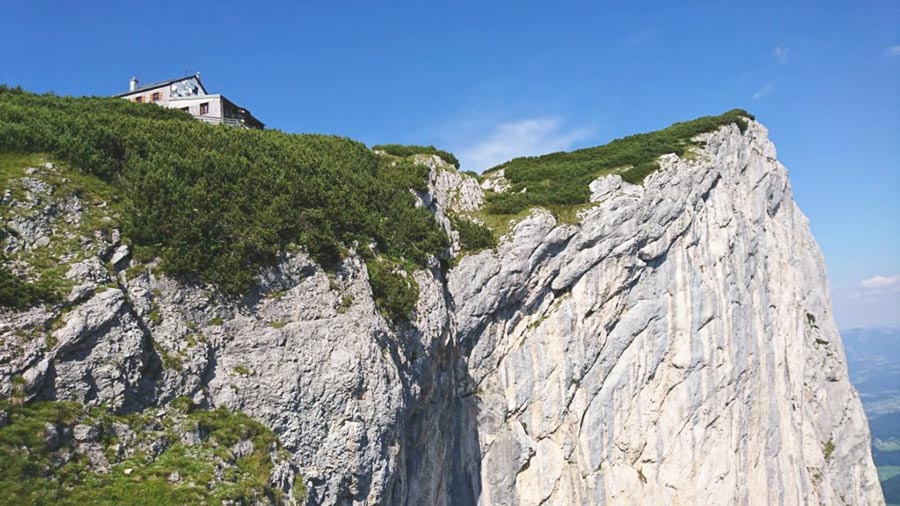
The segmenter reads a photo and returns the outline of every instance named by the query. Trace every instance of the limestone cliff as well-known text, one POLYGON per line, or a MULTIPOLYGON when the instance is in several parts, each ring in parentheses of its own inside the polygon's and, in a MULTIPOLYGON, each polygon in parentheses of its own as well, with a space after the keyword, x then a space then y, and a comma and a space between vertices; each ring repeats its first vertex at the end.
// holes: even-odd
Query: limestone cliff
MULTIPOLYGON (((561 224, 547 211, 535 210, 515 224, 496 249, 458 258, 448 271, 436 264, 415 274, 421 293, 414 322, 392 324, 382 319, 373 302, 364 263, 352 254, 335 273, 326 272, 301 251, 285 253, 277 265, 260 273, 258 288, 239 300, 221 298, 207 286, 167 277, 151 267, 136 266, 117 233, 89 236, 67 267, 72 286, 65 312, 59 304, 0 314, 0 396, 71 400, 127 412, 164 404, 185 395, 198 404, 241 410, 273 429, 292 457, 293 467, 272 478, 288 491, 296 473, 306 486, 305 504, 568 505, 587 504, 882 504, 883 500, 870 453, 868 428, 856 393, 848 382, 843 348, 832 317, 823 259, 791 194, 787 174, 759 122, 742 131, 734 124, 701 136, 703 146, 684 158, 668 155, 640 187, 611 174, 591 183, 593 205, 582 211, 578 224, 561 224)), ((6 248, 40 248, 57 239, 53 219, 78 222, 83 209, 76 194, 53 199, 53 187, 40 182, 59 170, 49 165, 32 170, 24 197, 7 194, 3 204, 22 210, 6 226, 15 231, 6 248)), ((482 190, 475 182, 432 157, 418 160, 431 166, 431 191, 419 195, 453 237, 446 211, 471 212, 483 204, 482 190)))

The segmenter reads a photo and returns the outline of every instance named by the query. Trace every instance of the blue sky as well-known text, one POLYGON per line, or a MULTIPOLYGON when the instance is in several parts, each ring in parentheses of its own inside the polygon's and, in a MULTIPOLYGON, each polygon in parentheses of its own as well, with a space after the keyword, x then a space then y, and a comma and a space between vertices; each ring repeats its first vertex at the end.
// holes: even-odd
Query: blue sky
POLYGON ((900 1, 606 2, 453 1, 333 2, 132 2, 0 0, 0 82, 67 95, 106 95, 124 91, 132 74, 147 82, 200 71, 207 87, 249 108, 269 126, 291 132, 335 133, 373 144, 384 142, 431 144, 456 152, 467 169, 480 170, 512 157, 601 144, 623 135, 660 128, 674 122, 739 107, 749 110, 768 126, 782 162, 790 169, 796 199, 807 214, 827 260, 839 326, 900 325, 900 1))

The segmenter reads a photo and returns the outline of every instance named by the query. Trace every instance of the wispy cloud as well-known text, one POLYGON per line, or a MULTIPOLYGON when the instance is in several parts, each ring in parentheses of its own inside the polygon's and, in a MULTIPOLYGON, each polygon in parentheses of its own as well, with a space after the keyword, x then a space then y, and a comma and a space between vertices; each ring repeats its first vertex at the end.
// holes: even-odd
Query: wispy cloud
POLYGON ((882 298, 900 294, 900 275, 874 275, 874 276, 861 280, 856 287, 853 288, 850 293, 850 298, 855 299, 862 299, 869 300, 882 298))
POLYGON ((843 287, 837 287, 832 291, 834 308, 838 322, 842 328, 861 327, 894 326, 900 325, 900 275, 875 275, 843 287))
POLYGON ((780 43, 773 49, 773 53, 776 58, 779 62, 784 63, 788 60, 789 54, 789 47, 782 43, 780 43))
POLYGON ((900 45, 892 45, 894 46, 890 46, 885 49, 885 53, 889 56, 900 56, 900 45))
POLYGON ((774 91, 775 87, 774 81, 770 81, 762 87, 755 92, 752 96, 752 100, 757 100, 762 98, 768 95, 774 91))
POLYGON ((860 282, 861 288, 869 292, 891 292, 900 291, 900 275, 888 276, 876 275, 865 279, 860 282))
POLYGON ((479 139, 464 144, 456 150, 464 168, 480 172, 516 157, 538 155, 571 149, 575 143, 586 138, 592 132, 591 128, 565 127, 563 121, 558 118, 532 118, 498 124, 489 129, 489 133, 479 139))

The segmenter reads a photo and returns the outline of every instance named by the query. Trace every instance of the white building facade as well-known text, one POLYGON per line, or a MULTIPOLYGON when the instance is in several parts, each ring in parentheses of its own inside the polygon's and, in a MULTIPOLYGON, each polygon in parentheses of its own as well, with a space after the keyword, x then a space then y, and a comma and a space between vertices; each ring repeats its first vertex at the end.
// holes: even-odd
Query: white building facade
POLYGON ((129 91, 116 96, 138 103, 154 103, 164 107, 183 110, 201 121, 218 124, 263 129, 265 125, 253 116, 250 111, 235 104, 220 94, 209 94, 201 82, 199 74, 154 83, 149 85, 141 86, 135 77, 130 80, 129 91))

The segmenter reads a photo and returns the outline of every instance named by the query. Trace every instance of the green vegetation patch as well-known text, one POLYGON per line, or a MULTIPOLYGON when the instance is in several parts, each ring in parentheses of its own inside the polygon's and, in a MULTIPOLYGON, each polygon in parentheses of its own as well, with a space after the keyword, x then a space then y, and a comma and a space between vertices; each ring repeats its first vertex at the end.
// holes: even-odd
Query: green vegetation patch
POLYGON ((52 286, 40 283, 31 283, 21 279, 14 274, 0 262, 0 306, 16 309, 24 309, 32 306, 42 301, 50 301, 58 299, 58 295, 52 286))
POLYGON ((119 416, 67 402, 43 402, 20 406, 0 405, 9 416, 9 423, 0 430, 0 504, 21 506, 50 504, 65 505, 119 505, 220 504, 225 501, 241 504, 283 502, 283 493, 270 487, 269 479, 274 464, 270 452, 278 447, 277 438, 270 430, 241 413, 233 413, 226 410, 191 410, 190 401, 179 403, 182 408, 169 408, 163 418, 146 414, 119 416), (89 444, 108 459, 108 469, 102 472, 83 451, 85 447, 75 442, 72 432, 78 423, 92 427, 96 434, 89 444), (201 439, 195 444, 184 443, 179 436, 179 430, 197 431, 201 439), (252 450, 245 455, 234 455, 230 449, 243 440, 252 443, 252 450), (121 426, 127 426, 134 435, 124 439, 120 438, 121 426), (119 452, 118 446, 127 447, 134 451, 119 452), (217 478, 217 467, 221 469, 221 477, 217 478))
POLYGON ((658 169, 657 159, 664 154, 673 153, 683 157, 696 143, 691 139, 701 133, 713 131, 722 126, 734 123, 744 132, 747 127, 747 118, 753 119, 752 114, 736 109, 717 116, 702 117, 688 122, 676 123, 660 131, 634 135, 615 140, 605 145, 568 152, 561 152, 541 156, 517 158, 489 170, 488 173, 502 169, 511 187, 503 193, 488 193, 486 213, 500 215, 514 215, 533 207, 543 207, 583 205, 589 202, 590 195, 589 184, 600 175, 618 172, 626 182, 640 184, 646 176, 658 169))
POLYGON ((382 145, 376 145, 372 147, 373 150, 382 151, 390 155, 401 157, 407 157, 417 154, 436 155, 444 161, 452 165, 457 169, 461 168, 457 158, 453 154, 446 151, 437 149, 433 146, 403 145, 397 144, 384 144, 382 145))
POLYGON ((459 234, 460 247, 464 252, 469 251, 478 251, 495 247, 496 243, 492 230, 483 224, 477 223, 469 219, 451 214, 452 215, 448 215, 452 226, 459 234))
POLYGON ((318 262, 327 267, 343 257, 352 244, 376 244, 374 253, 421 267, 447 247, 447 239, 428 210, 417 206, 409 187, 422 187, 422 170, 407 164, 391 165, 358 142, 339 137, 238 129, 204 124, 179 111, 112 98, 75 98, 33 94, 0 86, 0 153, 46 152, 109 184, 123 197, 123 231, 137 246, 160 256, 162 269, 174 274, 197 275, 235 295, 248 289, 260 267, 274 263, 278 253, 294 242, 303 245, 318 262))
POLYGON ((408 269, 386 257, 377 257, 366 262, 368 272, 373 294, 375 305, 386 319, 393 320, 408 320, 415 309, 418 300, 419 288, 418 284, 408 269))
POLYGON ((823 455, 826 461, 830 460, 832 456, 835 449, 835 445, 832 438, 828 438, 830 439, 822 444, 823 448, 823 455))
POLYGON ((483 179, 482 175, 474 171, 470 170, 466 170, 461 173, 469 176, 476 180, 479 184, 483 181, 483 179))

